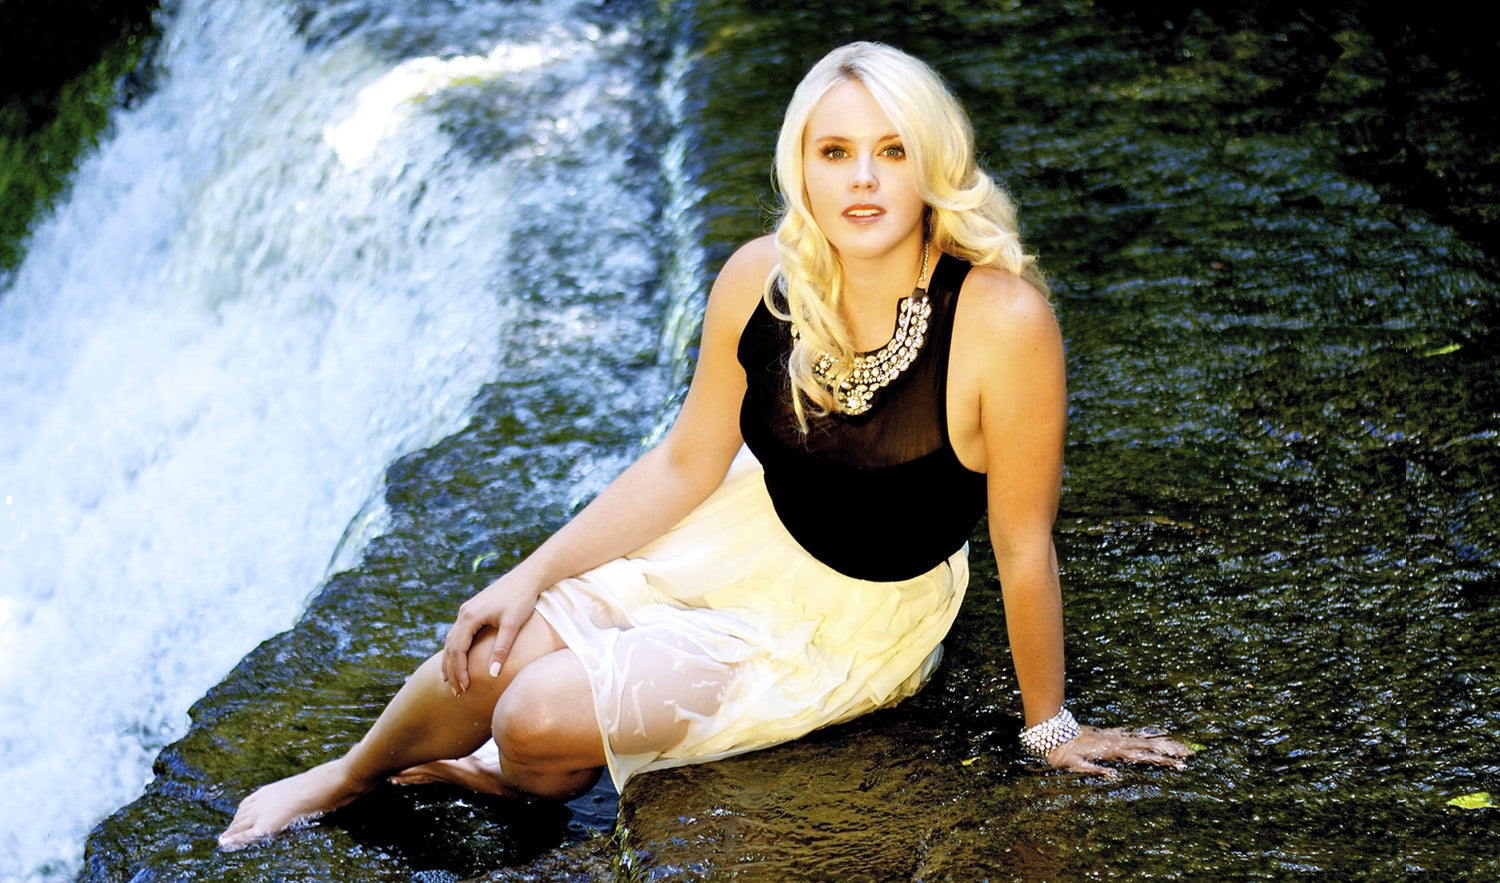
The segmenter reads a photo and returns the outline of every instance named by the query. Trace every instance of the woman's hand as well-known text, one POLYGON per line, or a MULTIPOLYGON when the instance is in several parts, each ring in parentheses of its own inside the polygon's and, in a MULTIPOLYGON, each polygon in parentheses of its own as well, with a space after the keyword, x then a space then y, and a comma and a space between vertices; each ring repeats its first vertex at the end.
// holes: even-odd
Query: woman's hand
POLYGON ((1165 734, 1149 730, 1132 731, 1121 728, 1104 729, 1080 725, 1078 736, 1048 752, 1046 762, 1054 768, 1090 775, 1099 775, 1113 779, 1120 775, 1117 770, 1101 765, 1096 761, 1142 763, 1183 768, 1183 759, 1193 755, 1194 751, 1186 745, 1172 739, 1165 734))
POLYGON ((720 270, 705 309, 699 354, 691 385, 677 417, 663 441, 621 474, 578 514, 511 571, 462 604, 443 646, 441 669, 443 679, 457 695, 470 687, 469 654, 477 637, 486 627, 495 629, 495 641, 487 665, 492 673, 503 665, 522 626, 532 614, 541 591, 559 581, 629 553, 658 538, 719 487, 741 445, 738 418, 747 383, 737 357, 738 338, 761 299, 768 274, 778 261, 773 240, 764 236, 741 248, 720 270))
POLYGON ((478 633, 488 626, 496 632, 490 656, 489 671, 492 677, 498 675, 522 626, 533 613, 539 593, 531 589, 511 571, 459 606, 457 618, 445 640, 441 667, 443 680, 458 695, 470 687, 469 652, 478 633))

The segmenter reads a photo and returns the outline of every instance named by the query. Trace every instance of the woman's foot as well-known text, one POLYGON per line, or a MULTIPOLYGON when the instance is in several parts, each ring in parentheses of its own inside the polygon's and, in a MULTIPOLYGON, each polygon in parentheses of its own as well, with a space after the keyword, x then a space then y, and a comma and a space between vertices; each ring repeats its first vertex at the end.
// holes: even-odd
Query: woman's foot
POLYGON ((293 826, 310 821, 348 803, 373 789, 374 785, 350 779, 340 759, 311 768, 302 773, 274 782, 255 791, 242 801, 230 825, 218 838, 219 847, 226 851, 238 850, 293 826))
POLYGON ((434 761, 409 768, 391 777, 389 782, 399 785, 411 785, 441 783, 456 785, 476 792, 506 797, 523 797, 527 796, 505 784, 502 778, 498 762, 485 759, 476 754, 457 759, 434 761))

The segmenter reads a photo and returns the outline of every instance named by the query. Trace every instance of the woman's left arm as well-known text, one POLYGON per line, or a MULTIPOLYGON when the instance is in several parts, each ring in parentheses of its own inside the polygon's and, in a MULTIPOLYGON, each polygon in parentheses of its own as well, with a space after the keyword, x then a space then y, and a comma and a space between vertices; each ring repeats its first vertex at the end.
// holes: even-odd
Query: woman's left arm
POLYGON ((1063 344, 1056 320, 1044 296, 1024 280, 993 270, 975 269, 964 286, 955 341, 954 363, 961 366, 968 399, 976 403, 977 418, 955 420, 955 444, 965 440, 963 430, 970 427, 969 449, 980 457, 987 476, 989 531, 1002 588, 1010 644, 1028 727, 1047 721, 1062 709, 1064 700, 1064 659, 1062 608, 1052 533, 1060 492, 1066 412, 1066 391, 1063 344))
MULTIPOLYGON (((1052 535, 1060 494, 1067 401, 1063 344, 1057 321, 1045 297, 1025 280, 992 270, 975 270, 965 288, 963 332, 956 339, 955 361, 963 356, 978 404, 977 430, 981 443, 971 449, 981 453, 987 476, 989 531, 1001 584, 1008 636, 1028 729, 1051 721, 1064 709, 1065 669, 1062 603, 1052 535)), ((1051 766, 1092 774, 1114 774, 1096 760, 1120 760, 1178 765, 1192 751, 1177 742, 1154 735, 1081 727, 1077 736, 1049 750, 1046 759, 1051 766)))

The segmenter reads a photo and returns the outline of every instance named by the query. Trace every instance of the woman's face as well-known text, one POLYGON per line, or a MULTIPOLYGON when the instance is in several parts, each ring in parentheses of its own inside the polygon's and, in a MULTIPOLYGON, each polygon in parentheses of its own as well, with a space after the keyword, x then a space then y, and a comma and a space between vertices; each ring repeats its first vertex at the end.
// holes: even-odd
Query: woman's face
POLYGON ((868 90, 858 81, 848 80, 833 88, 814 109, 803 136, 804 186, 813 217, 843 262, 877 259, 920 245, 924 204, 916 189, 914 164, 909 163, 901 137, 868 90))

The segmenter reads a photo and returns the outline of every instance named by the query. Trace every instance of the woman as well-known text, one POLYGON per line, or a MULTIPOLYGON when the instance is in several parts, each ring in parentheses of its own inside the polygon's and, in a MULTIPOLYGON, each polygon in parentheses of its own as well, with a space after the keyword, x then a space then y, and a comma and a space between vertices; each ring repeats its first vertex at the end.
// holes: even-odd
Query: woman
POLYGON ((890 47, 860 42, 834 51, 811 70, 792 97, 775 158, 784 209, 775 234, 746 244, 726 263, 708 298, 697 370, 678 419, 667 436, 522 563, 461 606, 443 648, 408 680, 366 736, 343 757, 263 788, 246 798, 219 843, 230 850, 342 805, 382 782, 451 781, 493 793, 566 799, 588 790, 606 766, 620 787, 636 772, 763 748, 894 702, 920 689, 936 663, 967 584, 966 539, 987 510, 1025 718, 1023 748, 1056 768, 1110 775, 1099 759, 1179 765, 1189 750, 1166 738, 1079 727, 1065 709, 1061 602, 1051 532, 1060 488, 1065 402, 1061 337, 1006 198, 975 165, 971 128, 956 102, 926 65, 890 47), (493 737, 494 755, 475 754, 493 737))

